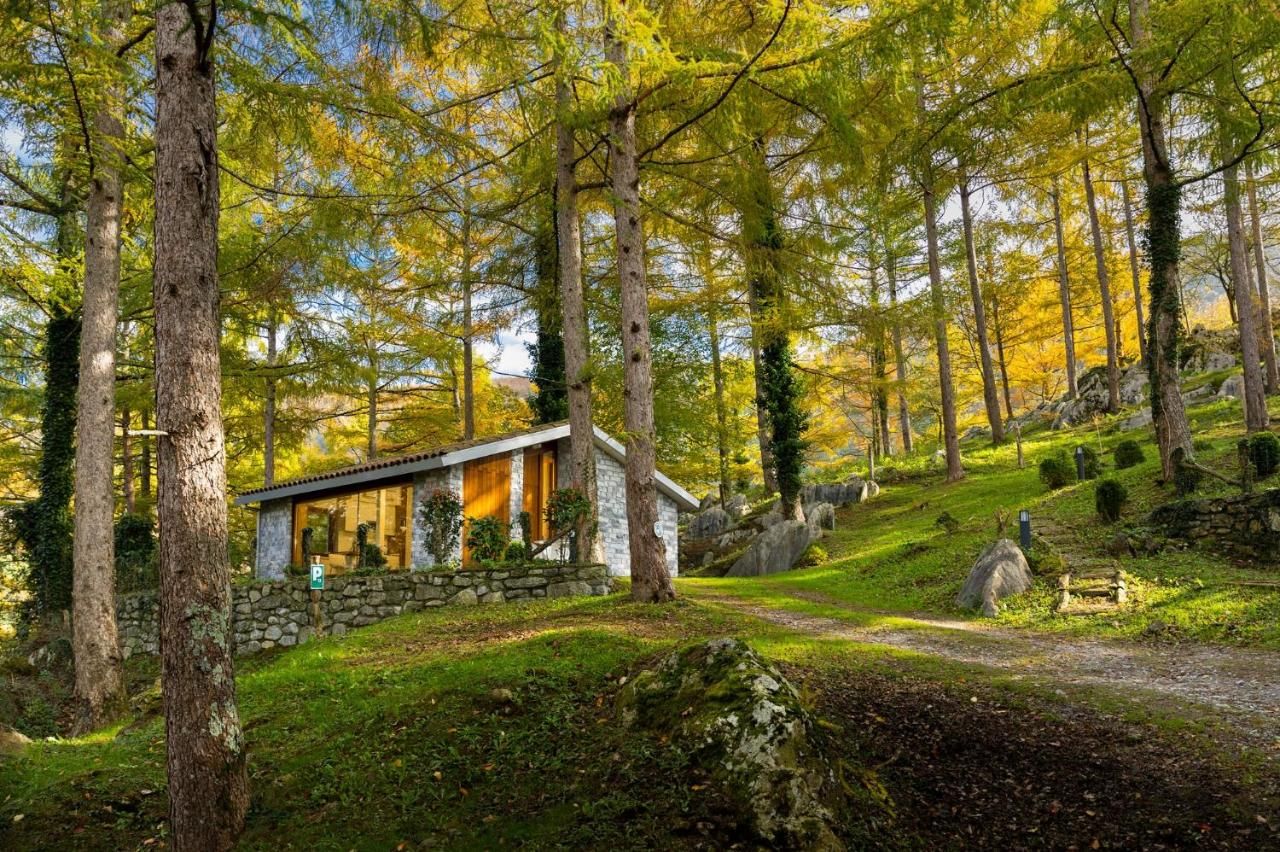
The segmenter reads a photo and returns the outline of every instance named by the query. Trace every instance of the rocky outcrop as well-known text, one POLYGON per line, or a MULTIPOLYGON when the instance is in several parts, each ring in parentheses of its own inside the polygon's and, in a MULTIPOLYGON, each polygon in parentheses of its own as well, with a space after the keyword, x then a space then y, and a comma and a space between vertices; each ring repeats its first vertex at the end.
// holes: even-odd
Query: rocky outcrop
POLYGON ((693 516, 690 521, 687 528, 687 534, 690 539, 700 540, 719 535, 733 525, 733 518, 723 509, 714 505, 693 516))
POLYGON ((972 568, 955 602, 958 606, 968 609, 981 608, 985 616, 992 617, 998 614, 998 601, 1007 596, 1027 591, 1033 583, 1033 578, 1028 564, 1020 548, 1011 540, 1003 538, 985 548, 972 568))
POLYGON ((724 575, 734 577, 761 576, 790 570, 807 547, 822 533, 805 521, 793 520, 783 520, 771 526, 756 537, 744 553, 734 563, 724 575))
POLYGON ((857 504, 869 499, 869 490, 874 483, 870 483, 860 477, 854 476, 842 483, 804 485, 801 491, 801 499, 803 504, 829 503, 836 507, 857 504))
POLYGON ((748 514, 749 510, 749 506, 745 495, 739 493, 731 496, 725 503, 723 508, 733 519, 740 519, 748 514))
POLYGON ((707 641, 667 655, 653 668, 640 671, 621 691, 616 704, 623 725, 653 732, 688 752, 741 813, 757 845, 774 849, 836 850, 845 848, 834 831, 833 801, 839 790, 835 775, 813 742, 814 724, 791 683, 746 644, 730 637, 707 641))

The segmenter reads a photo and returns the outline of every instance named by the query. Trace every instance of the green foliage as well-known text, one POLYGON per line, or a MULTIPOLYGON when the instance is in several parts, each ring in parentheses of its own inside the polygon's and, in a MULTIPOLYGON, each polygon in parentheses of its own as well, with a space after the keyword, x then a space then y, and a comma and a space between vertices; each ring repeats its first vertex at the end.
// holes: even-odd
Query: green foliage
POLYGON ((1105 479, 1098 482, 1095 488, 1095 508, 1097 512, 1105 521, 1112 523, 1119 520, 1122 510, 1128 499, 1128 491, 1121 483, 1113 479, 1105 479))
POLYGON ((1273 432, 1260 432, 1250 436, 1248 443, 1249 457, 1259 478, 1264 478, 1272 475, 1280 466, 1280 440, 1273 432))
POLYGON ((533 548, 532 535, 532 515, 526 510, 522 510, 517 517, 517 522, 520 528, 521 542, 526 553, 531 552, 533 548))
POLYGON ((154 522, 150 517, 137 514, 124 514, 115 522, 114 537, 116 580, 117 591, 126 592, 158 587, 158 557, 154 522))
POLYGON ((1137 465, 1145 461, 1145 455, 1140 444, 1132 439, 1127 439, 1117 444, 1113 452, 1115 467, 1120 471, 1137 465))
POLYGON ((795 566, 799 568, 821 566, 829 561, 828 551, 818 543, 813 543, 808 546, 798 559, 795 566))
POLYGON ((355 573, 374 572, 385 567, 388 563, 378 544, 368 542, 368 534, 372 528, 371 524, 365 522, 357 525, 356 534, 356 548, 357 562, 355 573))
POLYGON ((798 499, 807 442, 802 438, 808 426, 808 420, 800 401, 803 390, 795 371, 790 344, 785 335, 780 334, 761 349, 762 395, 771 429, 771 448, 780 496, 785 505, 798 499))
POLYGON ((1075 466, 1062 451, 1041 460, 1038 467, 1040 480, 1051 490, 1061 489, 1075 480, 1075 466))
POLYGON ((456 493, 446 489, 435 489, 420 505, 418 511, 420 524, 425 536, 426 548, 436 566, 443 566, 451 560, 459 542, 462 528, 462 502, 456 493))
POLYGON ((503 556, 503 561, 512 564, 519 564, 524 562, 527 558, 528 550, 522 542, 512 541, 508 543, 503 556))
POLYGON ((960 529, 960 522, 948 512, 945 511, 935 519, 934 524, 942 529, 949 534, 953 534, 960 529))
POLYGON ((1101 465, 1099 456, 1096 450, 1092 447, 1088 445, 1081 445, 1078 449, 1083 457, 1084 480, 1089 480, 1097 478, 1101 470, 1101 465))
MULTIPOLYGON (((566 532, 574 531, 591 516, 592 506, 586 495, 577 488, 569 487, 553 491, 549 497, 545 511, 545 518, 553 537, 566 532)), ((571 532, 569 554, 570 561, 575 562, 579 560, 577 533, 571 532)))
POLYGON ((496 517, 486 516, 487 517, 469 519, 467 538, 466 542, 472 557, 484 564, 498 563, 502 560, 510 543, 508 525, 496 517))

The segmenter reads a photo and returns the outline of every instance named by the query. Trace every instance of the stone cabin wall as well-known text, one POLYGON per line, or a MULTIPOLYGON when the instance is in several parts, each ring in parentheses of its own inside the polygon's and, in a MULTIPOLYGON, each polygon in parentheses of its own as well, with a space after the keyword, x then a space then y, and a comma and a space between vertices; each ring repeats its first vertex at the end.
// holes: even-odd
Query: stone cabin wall
MULTIPOLYGON (((630 576, 630 565, 624 469, 622 464, 597 446, 596 451, 598 509, 600 534, 604 549, 604 560, 612 576, 630 576)), ((258 513, 255 573, 259 580, 282 580, 292 559, 293 497, 263 502, 258 513)), ((461 496, 463 488, 463 465, 452 466, 417 474, 413 480, 412 543, 412 563, 415 568, 433 567, 434 561, 426 549, 426 536, 420 525, 416 507, 434 490, 444 487, 461 496)), ((678 573, 678 507, 672 499, 658 492, 659 531, 665 545, 667 567, 672 577, 678 573)), ((520 541, 520 533, 514 523, 522 509, 523 479, 523 448, 510 452, 511 474, 510 518, 513 523, 512 540, 520 541)), ((557 486, 566 488, 571 478, 571 460, 568 437, 556 442, 557 486)), ((453 561, 461 561, 460 541, 454 552, 453 561)), ((546 555, 553 557, 560 555, 553 547, 546 555)))
POLYGON ((1280 564, 1280 489, 1272 489, 1260 493, 1199 500, 1185 500, 1161 506, 1151 513, 1148 521, 1169 536, 1193 542, 1209 542, 1239 558, 1274 567, 1280 564))
MULTIPOLYGON (((607 595, 612 585, 605 566, 548 563, 490 570, 442 572, 400 572, 371 576, 343 576, 330 578, 320 596, 318 609, 312 609, 308 577, 233 586, 232 596, 233 648, 237 657, 276 647, 292 647, 322 635, 343 635, 349 628, 369 625, 396 615, 447 605, 468 605, 583 595, 607 595)), ((158 654, 158 600, 154 590, 122 596, 116 605, 123 655, 158 654)))

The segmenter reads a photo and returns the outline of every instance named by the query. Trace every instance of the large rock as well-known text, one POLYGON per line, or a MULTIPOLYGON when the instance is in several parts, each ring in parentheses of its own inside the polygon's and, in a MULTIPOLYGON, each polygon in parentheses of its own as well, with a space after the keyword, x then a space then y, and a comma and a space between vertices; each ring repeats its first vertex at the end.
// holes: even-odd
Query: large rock
POLYGON ((820 534, 820 530, 816 530, 803 520, 781 520, 762 532, 728 570, 726 576, 740 577, 766 575, 790 570, 803 552, 820 534))
POLYGON ((855 476, 843 483, 812 484, 803 487, 801 493, 802 502, 806 505, 822 503, 829 503, 836 507, 859 503, 867 498, 868 483, 860 477, 855 476))
POLYGON ((723 508, 732 518, 743 518, 749 511, 749 506, 745 495, 741 494, 733 494, 725 503, 723 508))
POLYGON ((1148 407, 1140 410, 1125 420, 1121 425, 1122 431, 1130 431, 1145 428, 1153 424, 1152 410, 1148 407))
POLYGON ((805 709, 795 688, 743 641, 720 637, 671 653, 654 668, 641 671, 621 692, 616 702, 623 725, 650 730, 687 752, 733 803, 756 840, 749 846, 776 849, 836 850, 844 848, 831 827, 836 823, 831 805, 839 787, 833 772, 813 743, 814 721, 805 709))
POLYGON ((1221 399, 1242 399, 1244 396, 1244 387, 1243 376, 1239 375, 1233 375, 1224 380, 1217 393, 1217 397, 1221 399))
POLYGON ((984 615, 994 617, 998 612, 998 601, 1007 596, 1024 592, 1032 586, 1033 578, 1024 554, 1013 541, 1003 538, 985 548, 972 568, 966 581, 955 602, 959 607, 971 609, 981 607, 984 615))
POLYGON ((1122 405, 1130 406, 1140 404, 1148 398, 1149 377, 1145 365, 1140 362, 1132 365, 1122 374, 1119 385, 1120 399, 1122 405))
POLYGON ((707 493, 701 500, 699 504, 698 511, 706 511, 716 504, 718 501, 716 497, 713 493, 707 493))
POLYGON ((829 503, 819 503, 805 508, 806 522, 811 530, 816 530, 820 536, 822 530, 835 530, 835 508, 829 503))
POLYGON ((733 525, 733 520, 725 510, 717 506, 713 506, 694 516, 689 522, 687 532, 688 537, 693 540, 701 540, 717 536, 733 525))
POLYGON ((3 724, 0 724, 0 758, 20 756, 26 749, 31 740, 20 732, 3 724))

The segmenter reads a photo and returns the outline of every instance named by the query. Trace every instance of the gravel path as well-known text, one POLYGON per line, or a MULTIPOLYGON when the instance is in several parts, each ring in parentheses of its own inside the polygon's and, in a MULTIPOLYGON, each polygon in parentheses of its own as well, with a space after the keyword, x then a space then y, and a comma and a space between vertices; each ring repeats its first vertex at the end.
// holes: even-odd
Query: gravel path
POLYGON ((977 623, 921 616, 894 617, 900 625, 904 619, 913 625, 881 628, 857 626, 838 620, 754 605, 730 596, 698 596, 811 636, 884 645, 1002 671, 1033 676, 1051 683, 1110 687, 1131 700, 1143 701, 1142 692, 1171 697, 1197 705, 1254 740, 1280 748, 1280 654, 1274 652, 1193 644, 1140 643, 1090 639, 998 629, 977 623))

